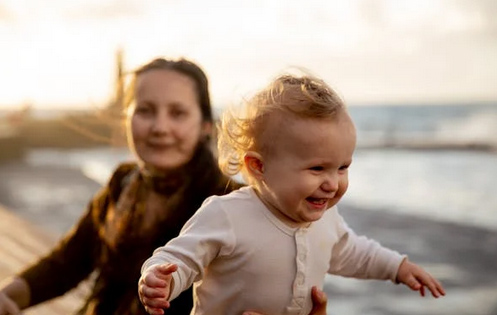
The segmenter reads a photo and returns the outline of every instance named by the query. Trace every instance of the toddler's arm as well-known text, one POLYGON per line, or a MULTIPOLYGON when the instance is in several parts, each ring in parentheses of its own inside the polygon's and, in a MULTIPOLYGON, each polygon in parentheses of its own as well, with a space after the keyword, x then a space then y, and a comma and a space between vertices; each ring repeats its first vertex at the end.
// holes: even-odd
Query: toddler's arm
POLYGON ((170 307, 169 296, 174 287, 174 281, 171 274, 177 270, 177 266, 173 264, 164 264, 162 265, 154 265, 146 269, 142 274, 139 280, 138 289, 140 299, 148 313, 152 315, 160 315, 164 314, 164 310, 170 307))
POLYGON ((220 202, 213 201, 216 198, 210 198, 204 204, 188 221, 183 227, 179 235, 175 238, 171 240, 165 245, 156 249, 151 257, 150 257, 142 264, 142 279, 150 267, 168 264, 173 264, 177 267, 174 271, 169 273, 175 286, 169 288, 167 300, 172 301, 183 291, 190 287, 194 282, 202 279, 206 269, 213 259, 221 255, 231 252, 235 243, 232 231, 231 225, 220 202))
POLYGON ((332 249, 330 267, 327 273, 348 277, 363 279, 390 280, 395 283, 399 267, 403 260, 406 256, 383 246, 375 240, 366 237, 362 235, 357 235, 347 224, 337 210, 335 206, 333 209, 329 209, 333 216, 334 231, 337 231, 337 240, 332 249))
POLYGON ((419 266, 411 262, 406 258, 405 258, 399 267, 397 275, 397 282, 402 283, 406 285, 410 288, 415 291, 419 291, 421 296, 425 296, 425 292, 424 290, 425 286, 429 289, 433 296, 433 297, 437 298, 445 295, 444 289, 440 282, 419 266))

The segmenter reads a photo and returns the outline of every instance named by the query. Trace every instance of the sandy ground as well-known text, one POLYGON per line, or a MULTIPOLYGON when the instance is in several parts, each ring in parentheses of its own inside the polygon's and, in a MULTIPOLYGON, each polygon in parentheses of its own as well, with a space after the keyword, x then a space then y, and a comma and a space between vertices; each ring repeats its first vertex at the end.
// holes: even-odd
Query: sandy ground
MULTIPOLYGON (((396 314, 417 315, 425 314, 470 315, 497 315, 497 231, 478 228, 450 223, 444 223, 392 213, 387 210, 381 211, 369 211, 362 209, 342 208, 341 212, 351 227, 359 234, 364 234, 379 241, 384 245, 409 255, 410 259, 420 264, 443 282, 448 295, 440 300, 429 297, 422 298, 405 287, 382 281, 347 279, 331 276, 327 277, 324 289, 329 297, 328 314, 339 315, 392 315, 396 314)), ((99 185, 85 177, 78 170, 61 167, 41 168, 28 166, 18 163, 0 165, 0 203, 18 216, 26 219, 57 237, 67 230, 76 220, 83 210, 91 195, 98 190, 99 185)))

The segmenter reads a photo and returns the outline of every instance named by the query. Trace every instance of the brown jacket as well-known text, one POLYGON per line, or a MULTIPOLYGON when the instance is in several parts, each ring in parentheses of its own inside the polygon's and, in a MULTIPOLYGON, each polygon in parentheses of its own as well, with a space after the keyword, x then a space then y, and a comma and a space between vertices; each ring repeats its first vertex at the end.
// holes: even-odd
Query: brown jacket
MULTIPOLYGON (((86 211, 77 224, 72 229, 49 254, 19 274, 28 282, 31 289, 31 306, 61 295, 73 288, 95 271, 96 278, 90 295, 78 314, 121 314, 147 314, 138 299, 137 286, 142 264, 153 252, 158 247, 163 245, 178 234, 182 226, 200 206, 207 196, 225 194, 241 186, 222 175, 210 151, 200 149, 186 168, 185 179, 182 185, 167 199, 172 200, 165 205, 178 215, 158 222, 144 234, 135 234, 131 223, 117 244, 113 244, 106 239, 103 232, 107 213, 114 207, 129 175, 137 169, 135 164, 123 164, 116 169, 107 186, 101 189, 90 202, 86 211)), ((171 307, 166 314, 189 314, 192 306, 192 293, 189 289, 172 302, 171 307)), ((140 207, 134 207, 132 211, 137 212, 140 207)))

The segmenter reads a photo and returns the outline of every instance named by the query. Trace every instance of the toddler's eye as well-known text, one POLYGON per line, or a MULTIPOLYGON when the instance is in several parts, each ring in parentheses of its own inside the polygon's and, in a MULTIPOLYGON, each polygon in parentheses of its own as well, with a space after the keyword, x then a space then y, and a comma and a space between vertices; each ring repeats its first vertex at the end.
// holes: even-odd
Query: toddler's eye
POLYGON ((315 166, 308 168, 313 171, 321 171, 325 169, 321 166, 315 166))
POLYGON ((348 169, 349 167, 349 165, 345 165, 343 166, 342 166, 338 169, 342 171, 343 171, 348 169))

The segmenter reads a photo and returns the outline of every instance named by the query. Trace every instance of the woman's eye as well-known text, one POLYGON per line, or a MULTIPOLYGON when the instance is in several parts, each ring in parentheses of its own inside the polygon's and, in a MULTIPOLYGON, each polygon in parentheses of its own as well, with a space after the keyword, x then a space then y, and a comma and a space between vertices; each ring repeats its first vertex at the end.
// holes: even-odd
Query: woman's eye
POLYGON ((152 113, 152 109, 150 107, 146 106, 138 106, 137 108, 136 106, 135 112, 141 114, 147 114, 152 113))
POLYGON ((176 118, 180 118, 186 115, 186 111, 176 110, 171 112, 171 116, 176 118))

